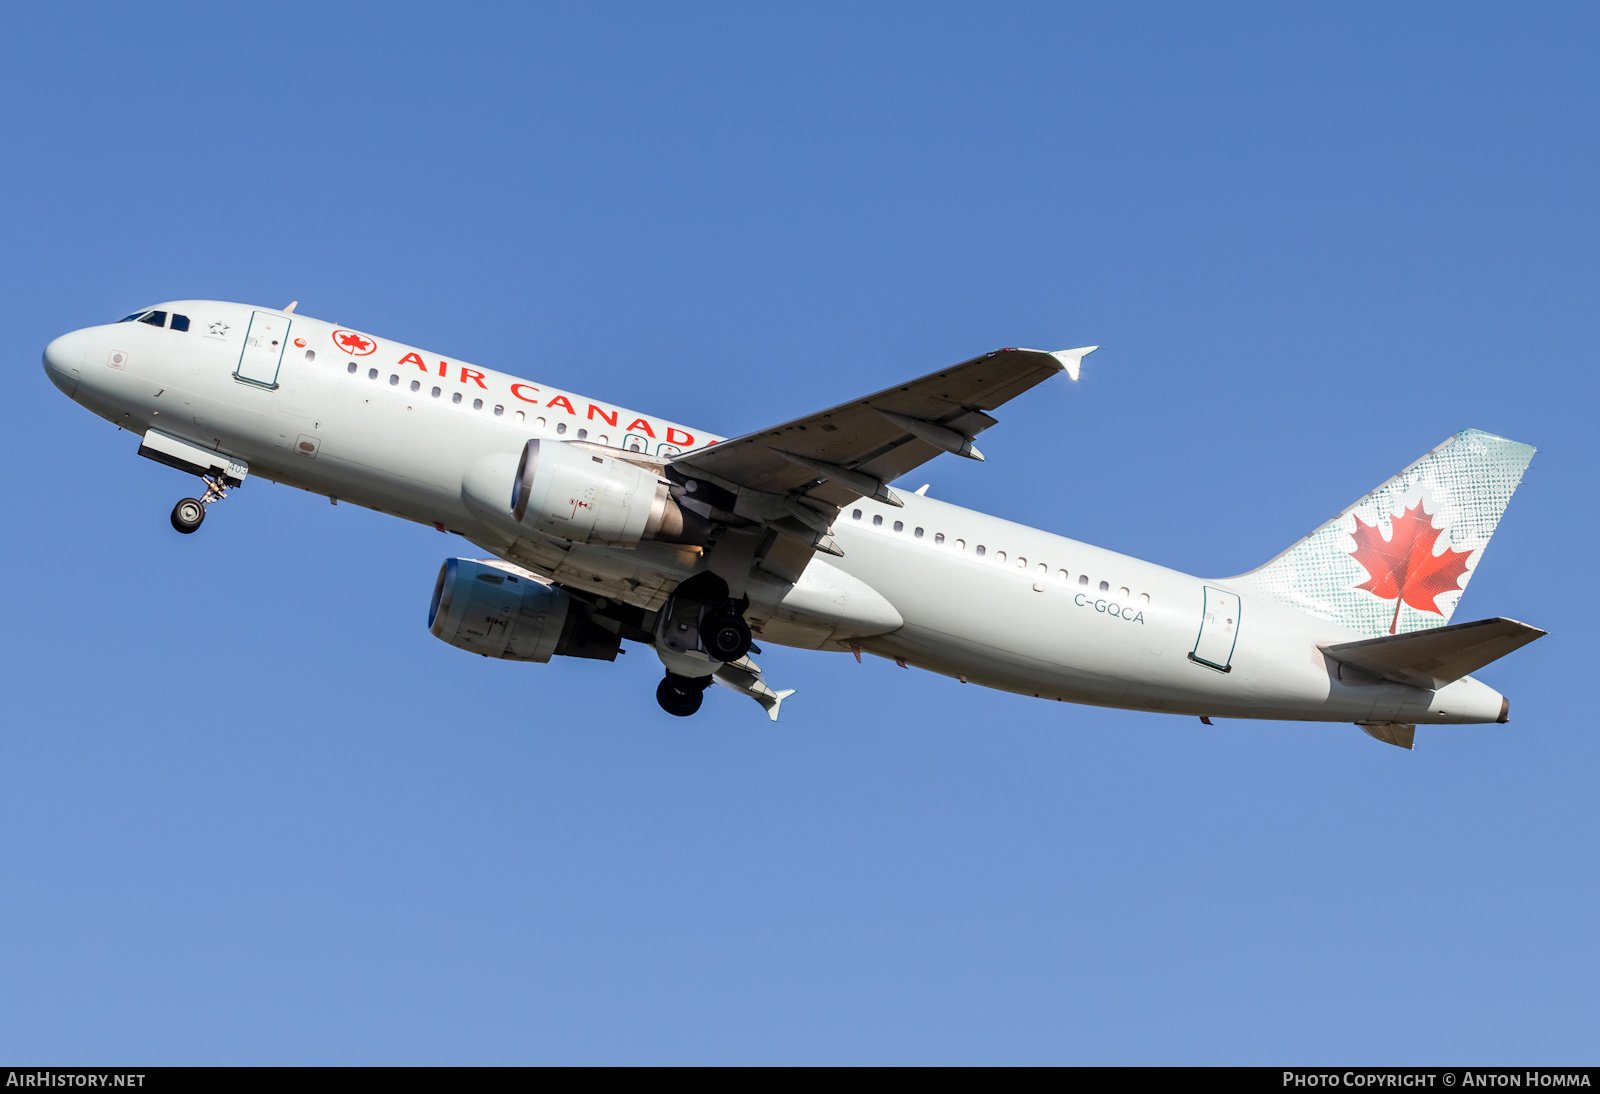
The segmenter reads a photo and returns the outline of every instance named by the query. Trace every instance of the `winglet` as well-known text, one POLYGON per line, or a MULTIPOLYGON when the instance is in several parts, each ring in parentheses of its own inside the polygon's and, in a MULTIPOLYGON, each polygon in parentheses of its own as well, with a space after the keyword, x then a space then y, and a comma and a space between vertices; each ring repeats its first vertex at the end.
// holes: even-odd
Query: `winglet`
POLYGON ((757 700, 767 711, 769 718, 772 722, 778 722, 780 707, 783 700, 796 693, 797 689, 786 689, 772 692, 768 696, 756 695, 757 700))
POLYGON ((1080 348, 1057 351, 1051 351, 1050 355, 1060 362, 1071 379, 1075 381, 1079 379, 1082 359, 1099 348, 1098 346, 1089 346, 1080 348))

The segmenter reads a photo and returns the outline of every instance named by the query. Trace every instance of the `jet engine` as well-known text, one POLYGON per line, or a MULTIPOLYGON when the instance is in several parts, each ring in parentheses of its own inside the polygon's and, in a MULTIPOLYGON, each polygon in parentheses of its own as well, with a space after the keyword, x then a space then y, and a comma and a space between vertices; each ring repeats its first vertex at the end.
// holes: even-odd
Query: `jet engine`
POLYGON ((618 633, 596 622, 586 606, 575 602, 566 592, 486 561, 447 559, 437 578, 428 620, 431 633, 453 646, 489 657, 521 661, 548 662, 553 654, 614 661, 622 643, 618 633))
POLYGON ((669 488, 652 470, 567 443, 528 440, 514 478, 511 497, 511 515, 525 527, 578 543, 632 546, 645 539, 672 542, 702 542, 709 525, 697 514, 680 509, 669 488))

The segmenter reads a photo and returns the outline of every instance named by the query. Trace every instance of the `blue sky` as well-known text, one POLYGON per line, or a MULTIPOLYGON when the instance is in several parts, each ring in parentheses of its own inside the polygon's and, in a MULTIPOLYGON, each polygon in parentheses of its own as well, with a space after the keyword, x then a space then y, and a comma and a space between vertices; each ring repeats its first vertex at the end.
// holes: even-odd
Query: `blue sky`
POLYGON ((11 413, 0 442, 9 625, 0 634, 0 1058, 35 1062, 1564 1063, 1596 1056, 1597 904, 1594 574, 1597 11, 1590 5, 731 5, 13 8, 0 47, 0 302, 11 413), (447 648, 423 626, 434 574, 465 542, 265 482, 251 482, 186 539, 166 519, 194 480, 135 456, 136 441, 62 398, 38 366, 50 337, 184 296, 281 305, 731 435, 829 405, 999 346, 1101 346, 1078 385, 1051 383, 1006 407, 978 465, 945 456, 915 476, 936 496, 1208 576, 1259 564, 1459 428, 1484 428, 1540 447, 1456 619, 1512 615, 1552 634, 1480 674, 1513 699, 1510 725, 1423 730, 1411 755, 1343 726, 1196 720, 1040 703, 849 656, 766 649, 768 676, 799 691, 776 728, 730 692, 685 722, 656 709, 657 661, 638 647, 615 663, 498 664, 447 648))

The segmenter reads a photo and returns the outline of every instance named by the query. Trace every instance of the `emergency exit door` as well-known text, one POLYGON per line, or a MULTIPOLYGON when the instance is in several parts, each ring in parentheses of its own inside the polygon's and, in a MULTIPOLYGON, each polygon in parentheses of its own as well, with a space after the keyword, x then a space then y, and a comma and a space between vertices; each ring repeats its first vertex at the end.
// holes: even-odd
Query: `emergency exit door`
POLYGON ((1205 587, 1202 622, 1194 649, 1189 655, 1190 659, 1223 672, 1231 672, 1231 658, 1236 645, 1240 619, 1240 601, 1238 596, 1212 587, 1205 587))
POLYGON ((291 323, 290 318, 266 312, 255 311, 244 339, 244 346, 236 373, 237 378, 269 388, 276 388, 278 375, 291 323))

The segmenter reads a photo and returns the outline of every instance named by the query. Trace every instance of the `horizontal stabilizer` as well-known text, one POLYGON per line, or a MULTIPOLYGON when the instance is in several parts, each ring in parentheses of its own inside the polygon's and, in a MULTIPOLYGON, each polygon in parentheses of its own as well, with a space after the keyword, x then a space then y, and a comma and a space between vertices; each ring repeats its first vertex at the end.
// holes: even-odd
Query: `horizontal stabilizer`
POLYGON ((1421 688, 1436 689, 1465 676, 1548 633, 1506 617, 1477 621, 1351 642, 1321 645, 1322 651, 1332 659, 1372 676, 1421 688))
POLYGON ((1362 730, 1375 739, 1409 750, 1414 749, 1415 724, 1391 723, 1356 723, 1362 730))

